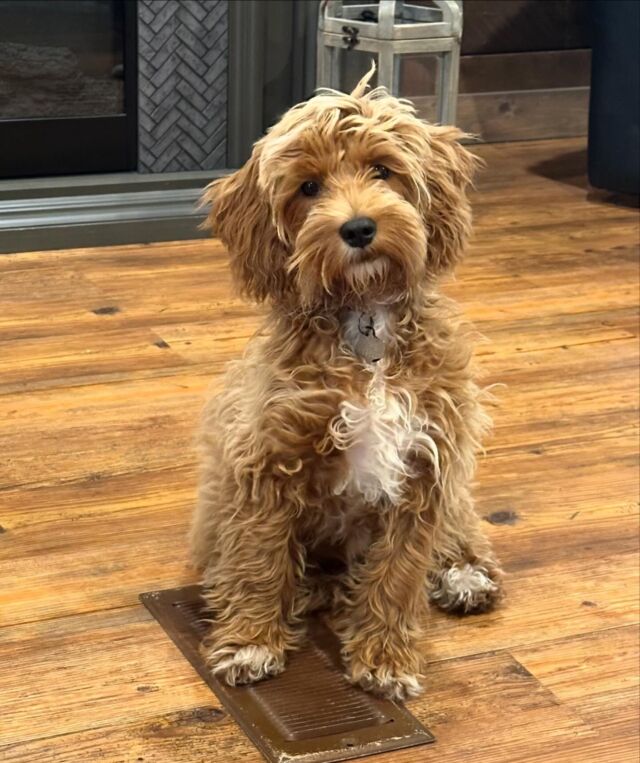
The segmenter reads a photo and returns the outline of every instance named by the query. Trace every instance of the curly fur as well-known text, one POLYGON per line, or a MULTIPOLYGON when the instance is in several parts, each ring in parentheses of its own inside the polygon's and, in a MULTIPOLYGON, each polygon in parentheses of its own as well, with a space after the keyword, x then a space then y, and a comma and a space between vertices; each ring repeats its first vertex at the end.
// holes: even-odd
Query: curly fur
POLYGON ((477 162, 458 140, 463 136, 456 128, 430 125, 417 118, 411 105, 379 89, 367 92, 367 76, 350 95, 327 90, 293 108, 259 141, 245 167, 207 188, 211 225, 228 248, 232 272, 244 293, 271 306, 264 326, 250 342, 243 358, 230 366, 223 391, 206 403, 201 428, 201 481, 190 543, 214 621, 205 648, 211 669, 232 683, 256 680, 283 669, 286 653, 301 643, 304 614, 317 606, 330 606, 332 624, 341 638, 347 677, 364 688, 399 700, 417 694, 423 664, 416 645, 431 588, 433 601, 447 609, 487 607, 499 597, 501 571, 475 515, 470 486, 480 441, 489 423, 471 370, 471 335, 452 304, 438 292, 438 278, 460 259, 472 223, 466 192, 477 162), (343 222, 363 214, 377 221, 376 237, 365 249, 351 249, 338 234, 343 222), (376 364, 359 353, 353 315, 368 314, 382 355, 376 364), (300 186, 311 179, 319 184, 318 196, 304 196, 300 186), (327 558, 339 566, 339 572, 326 575, 327 558), (388 178, 377 177, 379 164, 391 170, 388 178))

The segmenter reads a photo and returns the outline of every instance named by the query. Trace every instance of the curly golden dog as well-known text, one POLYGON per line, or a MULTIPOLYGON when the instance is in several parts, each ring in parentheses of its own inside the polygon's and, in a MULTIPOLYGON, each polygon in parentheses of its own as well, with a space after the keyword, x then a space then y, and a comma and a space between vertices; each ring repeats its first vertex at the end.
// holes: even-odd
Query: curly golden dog
POLYGON ((340 639, 347 680, 397 701, 419 693, 423 660, 417 646, 429 599, 444 610, 466 613, 489 609, 500 597, 501 571, 474 510, 471 488, 477 451, 489 422, 471 366, 472 336, 451 302, 440 294, 437 281, 459 261, 472 223, 466 191, 478 161, 459 143, 462 133, 454 127, 434 126, 418 119, 410 103, 396 99, 380 88, 368 92, 369 73, 350 95, 326 90, 291 109, 255 146, 244 168, 209 185, 204 198, 211 202, 210 224, 228 248, 233 275, 247 296, 269 305, 268 317, 240 360, 231 365, 223 391, 205 406, 201 434, 202 463, 198 504, 191 534, 193 556, 200 570, 213 623, 204 650, 211 670, 232 685, 256 681, 284 670, 287 652, 302 643, 305 613, 328 607, 330 621, 340 639))

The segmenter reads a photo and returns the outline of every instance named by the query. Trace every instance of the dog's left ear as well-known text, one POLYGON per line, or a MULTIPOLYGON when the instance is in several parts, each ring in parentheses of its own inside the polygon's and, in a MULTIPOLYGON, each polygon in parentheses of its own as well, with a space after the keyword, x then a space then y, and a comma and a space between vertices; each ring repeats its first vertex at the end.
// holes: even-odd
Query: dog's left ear
POLYGON ((453 267, 462 257, 467 239, 471 230, 471 212, 467 190, 481 161, 459 143, 467 135, 455 127, 430 125, 422 122, 425 154, 423 159, 424 177, 427 193, 422 202, 424 220, 428 235, 427 268, 430 273, 440 273, 453 267))

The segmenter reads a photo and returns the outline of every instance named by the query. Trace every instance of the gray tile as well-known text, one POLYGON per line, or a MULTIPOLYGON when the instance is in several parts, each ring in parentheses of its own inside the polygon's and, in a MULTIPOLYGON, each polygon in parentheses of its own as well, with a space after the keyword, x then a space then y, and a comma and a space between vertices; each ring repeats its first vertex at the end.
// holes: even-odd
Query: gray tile
POLYGON ((139 171, 144 172, 160 172, 211 169, 225 166, 226 160, 228 28, 228 0, 142 0, 138 3, 139 55, 139 171))

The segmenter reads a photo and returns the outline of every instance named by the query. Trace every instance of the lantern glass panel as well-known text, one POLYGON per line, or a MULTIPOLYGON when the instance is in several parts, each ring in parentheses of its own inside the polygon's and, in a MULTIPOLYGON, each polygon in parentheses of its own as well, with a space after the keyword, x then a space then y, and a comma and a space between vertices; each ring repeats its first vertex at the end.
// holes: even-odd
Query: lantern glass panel
POLYGON ((432 54, 408 54, 400 57, 402 61, 399 80, 399 96, 412 100, 421 118, 433 122, 437 120, 437 99, 441 60, 441 56, 432 54))
MULTIPOLYGON (((376 59, 376 53, 365 52, 355 49, 350 50, 346 49, 338 49, 340 78, 340 89, 344 92, 350 92, 361 78, 367 73, 371 66, 371 62, 376 59)), ((371 87, 376 87, 378 83, 377 71, 370 81, 371 87)))
MULTIPOLYGON (((420 117, 429 121, 437 121, 437 85, 439 77, 440 56, 432 54, 407 54, 395 56, 397 90, 396 95, 413 101, 420 117)), ((347 92, 351 91, 360 79, 370 68, 372 59, 376 60, 376 54, 357 50, 339 49, 340 90, 347 92)), ((378 83, 377 72, 371 80, 371 86, 376 87, 378 83)))

